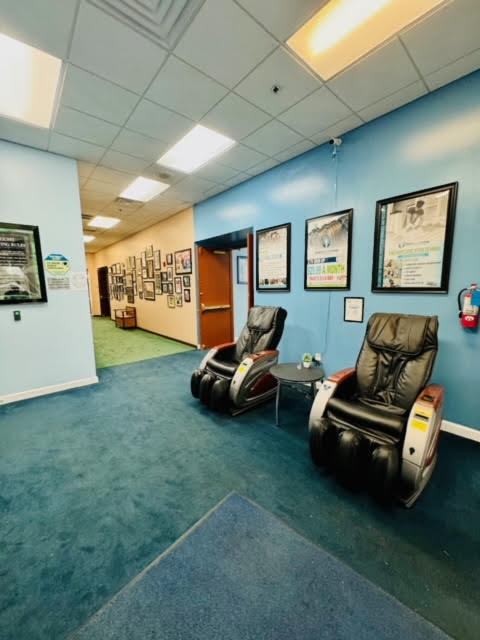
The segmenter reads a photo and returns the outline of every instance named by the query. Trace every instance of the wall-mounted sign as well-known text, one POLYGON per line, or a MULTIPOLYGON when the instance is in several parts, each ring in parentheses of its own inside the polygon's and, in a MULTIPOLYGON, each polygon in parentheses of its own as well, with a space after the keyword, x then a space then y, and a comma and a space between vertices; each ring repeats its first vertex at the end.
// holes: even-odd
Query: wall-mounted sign
POLYGON ((70 260, 63 255, 58 253, 52 253, 47 256, 45 260, 45 268, 51 275, 56 276, 62 276, 66 274, 70 269, 70 260))

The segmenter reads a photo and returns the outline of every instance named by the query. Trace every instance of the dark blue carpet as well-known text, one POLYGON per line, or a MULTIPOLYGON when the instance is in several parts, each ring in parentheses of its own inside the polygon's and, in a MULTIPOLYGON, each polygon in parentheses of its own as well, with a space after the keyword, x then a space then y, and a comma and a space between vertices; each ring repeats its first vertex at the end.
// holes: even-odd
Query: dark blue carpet
POLYGON ((247 640, 251 639, 300 640, 447 640, 448 636, 323 550, 315 546, 269 513, 234 493, 203 519, 96 614, 73 638, 77 640, 144 640, 148 638, 167 640, 247 640))

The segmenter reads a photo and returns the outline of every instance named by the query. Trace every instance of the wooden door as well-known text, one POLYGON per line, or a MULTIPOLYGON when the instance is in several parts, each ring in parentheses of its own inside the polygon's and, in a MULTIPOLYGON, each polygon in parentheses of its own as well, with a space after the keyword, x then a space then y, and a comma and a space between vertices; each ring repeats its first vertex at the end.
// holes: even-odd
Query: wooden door
POLYGON ((230 250, 214 250, 198 247, 199 302, 201 343, 202 349, 210 348, 216 345, 233 341, 232 287, 231 256, 230 250))
POLYGON ((99 295, 100 301, 100 306, 101 316, 111 317, 110 301, 108 281, 108 267, 102 267, 97 270, 98 276, 99 295))

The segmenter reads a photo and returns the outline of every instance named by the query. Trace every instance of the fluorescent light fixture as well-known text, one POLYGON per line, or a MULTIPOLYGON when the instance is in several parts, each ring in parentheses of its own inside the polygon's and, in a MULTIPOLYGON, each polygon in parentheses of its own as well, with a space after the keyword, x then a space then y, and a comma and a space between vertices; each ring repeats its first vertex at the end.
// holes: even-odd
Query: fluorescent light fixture
POLYGON ((162 182, 140 176, 133 181, 120 195, 121 198, 137 201, 146 202, 168 189, 170 185, 162 182))
POLYGON ((96 216, 89 222, 89 226, 108 229, 113 227, 119 223, 120 219, 113 218, 100 216, 96 216))
POLYGON ((83 235, 84 243, 88 243, 94 240, 95 240, 95 236, 89 235, 83 235))
POLYGON ((237 143, 233 140, 201 125, 196 125, 190 132, 160 158, 157 163, 182 172, 191 173, 226 151, 237 143))
POLYGON ((410 24, 424 15, 446 0, 331 0, 296 32, 286 43, 294 51, 326 81, 365 55, 410 24))
POLYGON ((0 33, 0 115, 22 121, 35 126, 48 128, 51 123, 60 76, 62 61, 58 58, 16 40, 0 33))

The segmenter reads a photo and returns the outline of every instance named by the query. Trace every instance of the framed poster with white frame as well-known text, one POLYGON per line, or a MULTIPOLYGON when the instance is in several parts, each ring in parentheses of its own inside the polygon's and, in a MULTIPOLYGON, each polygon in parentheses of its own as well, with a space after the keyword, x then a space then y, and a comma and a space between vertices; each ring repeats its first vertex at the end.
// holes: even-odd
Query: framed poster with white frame
POLYGON ((384 199, 377 201, 376 214, 372 279, 372 291, 376 293, 448 293, 451 254, 456 206, 458 181, 432 188, 384 199))
POLYGON ((175 293, 177 294, 181 294, 182 292, 182 278, 180 277, 175 277, 174 279, 175 289, 175 293))
POLYGON ((304 286, 305 290, 348 290, 350 286, 352 225, 353 219, 353 209, 349 209, 308 219, 305 223, 305 249, 304 286))
POLYGON ((344 321, 347 322, 362 323, 364 318, 364 297, 344 297, 344 321))
POLYGON ((144 289, 144 298, 145 300, 154 301, 155 299, 155 283, 154 281, 150 281, 146 280, 148 281, 144 281, 143 285, 144 289))
POLYGON ((162 286, 161 275, 159 271, 155 271, 155 288, 156 294, 162 294, 162 286))
POLYGON ((256 289, 263 292, 274 291, 290 291, 290 257, 291 235, 291 223, 284 224, 256 231, 256 289))
POLYGON ((161 268, 161 251, 159 250, 155 250, 154 253, 154 266, 155 270, 160 270, 161 268))

